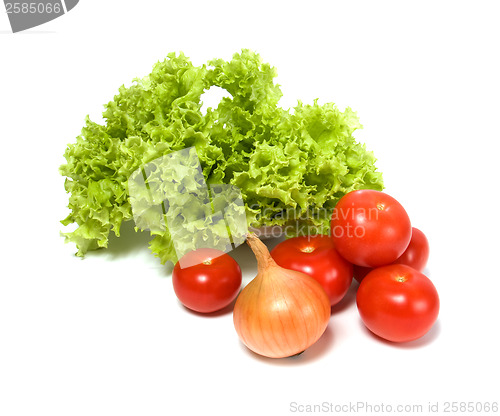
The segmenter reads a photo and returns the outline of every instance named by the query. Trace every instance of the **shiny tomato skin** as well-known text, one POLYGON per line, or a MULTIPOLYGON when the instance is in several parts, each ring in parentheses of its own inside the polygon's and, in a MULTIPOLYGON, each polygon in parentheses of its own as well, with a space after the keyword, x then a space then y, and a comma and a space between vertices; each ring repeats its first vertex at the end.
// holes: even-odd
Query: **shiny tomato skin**
MULTIPOLYGON (((414 268, 418 271, 422 272, 427 263, 429 255, 429 243, 424 233, 413 226, 412 231, 412 236, 409 245, 403 254, 391 264, 404 264, 414 268)), ((354 265, 353 270, 354 278, 360 283, 363 279, 373 268, 371 268, 354 265)))
POLYGON ((356 297, 356 301, 359 313, 364 324, 372 332, 382 338, 394 342, 407 342, 420 338, 429 331, 437 319, 440 305, 439 297, 436 289, 432 282, 423 274, 409 266, 397 264, 376 268, 365 277, 359 286, 356 297))
POLYGON ((316 235, 312 236, 303 236, 287 239, 280 243, 271 251, 271 255, 278 265, 285 268, 302 272, 311 276, 322 285, 330 300, 332 306, 338 303, 345 295, 351 285, 353 273, 352 265, 338 254, 333 245, 331 238, 326 235, 316 235))
POLYGON ((207 248, 202 248, 187 253, 174 267, 172 274, 173 287, 177 297, 184 306, 197 312, 208 313, 222 309, 231 303, 239 293, 242 281, 242 273, 239 265, 231 256, 219 250, 207 248), (181 264, 189 264, 189 267, 181 267, 181 264))
POLYGON ((419 271, 423 271, 427 263, 429 256, 429 245, 428 240, 423 232, 413 226, 412 231, 412 236, 409 245, 405 251, 393 264, 404 264, 414 268, 419 271))
POLYGON ((331 226, 331 237, 338 252, 347 260, 353 264, 365 267, 376 267, 389 264, 401 256, 408 246, 411 238, 411 223, 408 215, 402 206, 397 200, 385 193, 378 191, 365 189, 353 191, 343 196, 337 204, 332 215, 331 226))

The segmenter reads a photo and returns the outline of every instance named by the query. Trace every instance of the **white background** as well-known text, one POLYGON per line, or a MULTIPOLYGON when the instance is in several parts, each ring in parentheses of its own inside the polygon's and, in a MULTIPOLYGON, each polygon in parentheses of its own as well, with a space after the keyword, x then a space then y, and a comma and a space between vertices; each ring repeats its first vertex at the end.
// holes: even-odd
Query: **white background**
MULTIPOLYGON (((367 402, 373 405, 421 404, 438 403, 441 414, 446 401, 499 401, 499 252, 498 187, 500 88, 498 2, 389 2, 155 1, 82 0, 68 15, 23 33, 11 34, 6 14, 0 14, 0 92, 2 264, 0 279, 0 415, 123 415, 287 415, 296 405, 367 402), (233 327, 231 312, 206 318, 189 312, 179 304, 172 290, 170 271, 148 252, 146 235, 125 231, 123 239, 112 239, 109 250, 89 254, 84 260, 74 257, 75 246, 63 242, 59 220, 67 215, 67 199, 58 170, 66 144, 74 141, 88 113, 95 121, 121 84, 149 73, 153 64, 171 51, 184 51, 197 65, 217 56, 226 59, 243 48, 252 48, 277 69, 284 96, 280 105, 289 108, 299 99, 310 104, 314 98, 356 109, 365 128, 355 136, 375 152, 388 191, 405 206, 415 226, 426 232, 432 247, 427 272, 441 295, 441 311, 437 325, 422 339, 402 346, 379 341, 362 326, 354 302, 355 284, 342 304, 335 308, 327 331, 317 344, 296 359, 268 360, 250 353, 239 341, 233 327)), ((255 263, 247 246, 242 246, 232 253, 242 266, 246 284, 255 274, 255 263)))

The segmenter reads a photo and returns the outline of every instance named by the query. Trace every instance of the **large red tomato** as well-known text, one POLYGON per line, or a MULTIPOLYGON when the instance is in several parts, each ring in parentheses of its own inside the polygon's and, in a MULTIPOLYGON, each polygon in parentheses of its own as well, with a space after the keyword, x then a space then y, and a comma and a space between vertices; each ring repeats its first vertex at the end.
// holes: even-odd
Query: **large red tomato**
POLYGON ((353 273, 352 269, 352 265, 339 255, 334 248, 333 243, 330 237, 325 235, 317 235, 313 236, 303 236, 288 239, 280 243, 271 251, 271 255, 278 265, 285 268, 302 272, 309 275, 319 282, 329 297, 331 305, 338 303, 344 296, 351 285, 353 273))
POLYGON ((401 256, 408 246, 411 238, 411 225, 409 217, 400 203, 392 197, 380 191, 368 190, 359 190, 348 193, 339 200, 333 212, 331 224, 331 234, 335 247, 340 254, 351 263, 365 267, 375 267, 391 263, 401 256))
MULTIPOLYGON (((409 245, 403 254, 391 264, 405 264, 419 271, 423 271, 427 263, 429 255, 429 243, 424 233, 413 226, 412 231, 412 236, 409 245)), ((366 275, 374 269, 355 265, 353 269, 354 278, 360 283, 366 275)))
POLYGON ((242 281, 242 275, 241 270, 237 262, 227 254, 219 250, 207 248, 202 248, 187 253, 174 267, 172 274, 173 287, 178 298, 184 306, 195 311, 206 313, 217 311, 230 304, 238 294, 242 281), (189 265, 188 267, 181 267, 181 263, 189 265))
POLYGON ((357 305, 362 321, 368 329, 377 335, 387 340, 395 342, 404 342, 413 340, 421 337, 428 332, 437 319, 439 311, 439 297, 434 285, 426 276, 409 266, 397 264, 381 267, 373 270, 362 281, 358 289, 356 299, 357 305))

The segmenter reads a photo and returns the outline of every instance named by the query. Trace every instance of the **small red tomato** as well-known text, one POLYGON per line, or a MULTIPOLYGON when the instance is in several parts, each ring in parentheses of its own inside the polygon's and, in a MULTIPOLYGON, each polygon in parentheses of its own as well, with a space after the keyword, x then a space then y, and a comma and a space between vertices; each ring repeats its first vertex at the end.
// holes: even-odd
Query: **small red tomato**
POLYGON ((205 313, 213 312, 221 309, 228 305, 236 298, 242 283, 242 274, 238 263, 229 255, 219 250, 208 248, 202 248, 187 253, 175 264, 172 274, 173 287, 177 297, 184 306, 195 311, 205 313), (181 264, 188 266, 181 268, 181 264))
POLYGON ((271 255, 278 265, 284 268, 302 272, 311 276, 322 285, 330 300, 331 305, 337 304, 344 296, 351 285, 353 272, 352 265, 339 255, 335 249, 332 241, 330 237, 326 235, 316 235, 314 236, 301 236, 288 239, 280 243, 271 251, 271 255))
POLYGON ((358 310, 362 320, 366 327, 375 334, 387 340, 395 342, 405 342, 418 339, 428 332, 437 319, 439 311, 439 297, 434 285, 426 276, 409 266, 397 264, 381 267, 373 270, 362 281, 358 289, 356 299, 358 310))
POLYGON ((335 247, 340 254, 351 263, 365 267, 376 267, 391 263, 404 253, 409 244, 411 236, 411 225, 409 217, 400 203, 392 197, 382 192, 373 190, 357 190, 349 193, 342 197, 337 204, 332 215, 331 228, 331 234, 335 247))
MULTIPOLYGON (((405 264, 419 271, 423 271, 427 263, 429 255, 429 246, 428 241, 424 233, 413 226, 412 231, 412 236, 409 245, 403 254, 391 264, 405 264)), ((354 278, 360 283, 363 279, 373 268, 371 268, 354 265, 353 270, 354 278)))
POLYGON ((409 245, 405 251, 393 264, 404 264, 414 268, 419 271, 423 271, 427 263, 429 256, 429 244, 427 239, 424 233, 413 226, 412 231, 412 236, 409 245))

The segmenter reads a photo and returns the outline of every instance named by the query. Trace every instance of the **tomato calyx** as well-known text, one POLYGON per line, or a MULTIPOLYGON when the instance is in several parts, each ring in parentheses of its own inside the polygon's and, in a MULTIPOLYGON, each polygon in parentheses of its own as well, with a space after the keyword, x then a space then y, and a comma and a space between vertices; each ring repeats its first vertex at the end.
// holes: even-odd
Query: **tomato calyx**
POLYGON ((407 277, 405 276, 400 275, 402 276, 398 276, 394 279, 398 282, 405 282, 407 281, 407 277))
POLYGON ((301 247, 300 251, 306 253, 310 253, 314 252, 315 248, 316 247, 308 246, 307 246, 302 248, 301 247))
POLYGON ((202 262, 202 264, 207 265, 211 265, 212 263, 212 259, 210 258, 207 259, 202 262))

